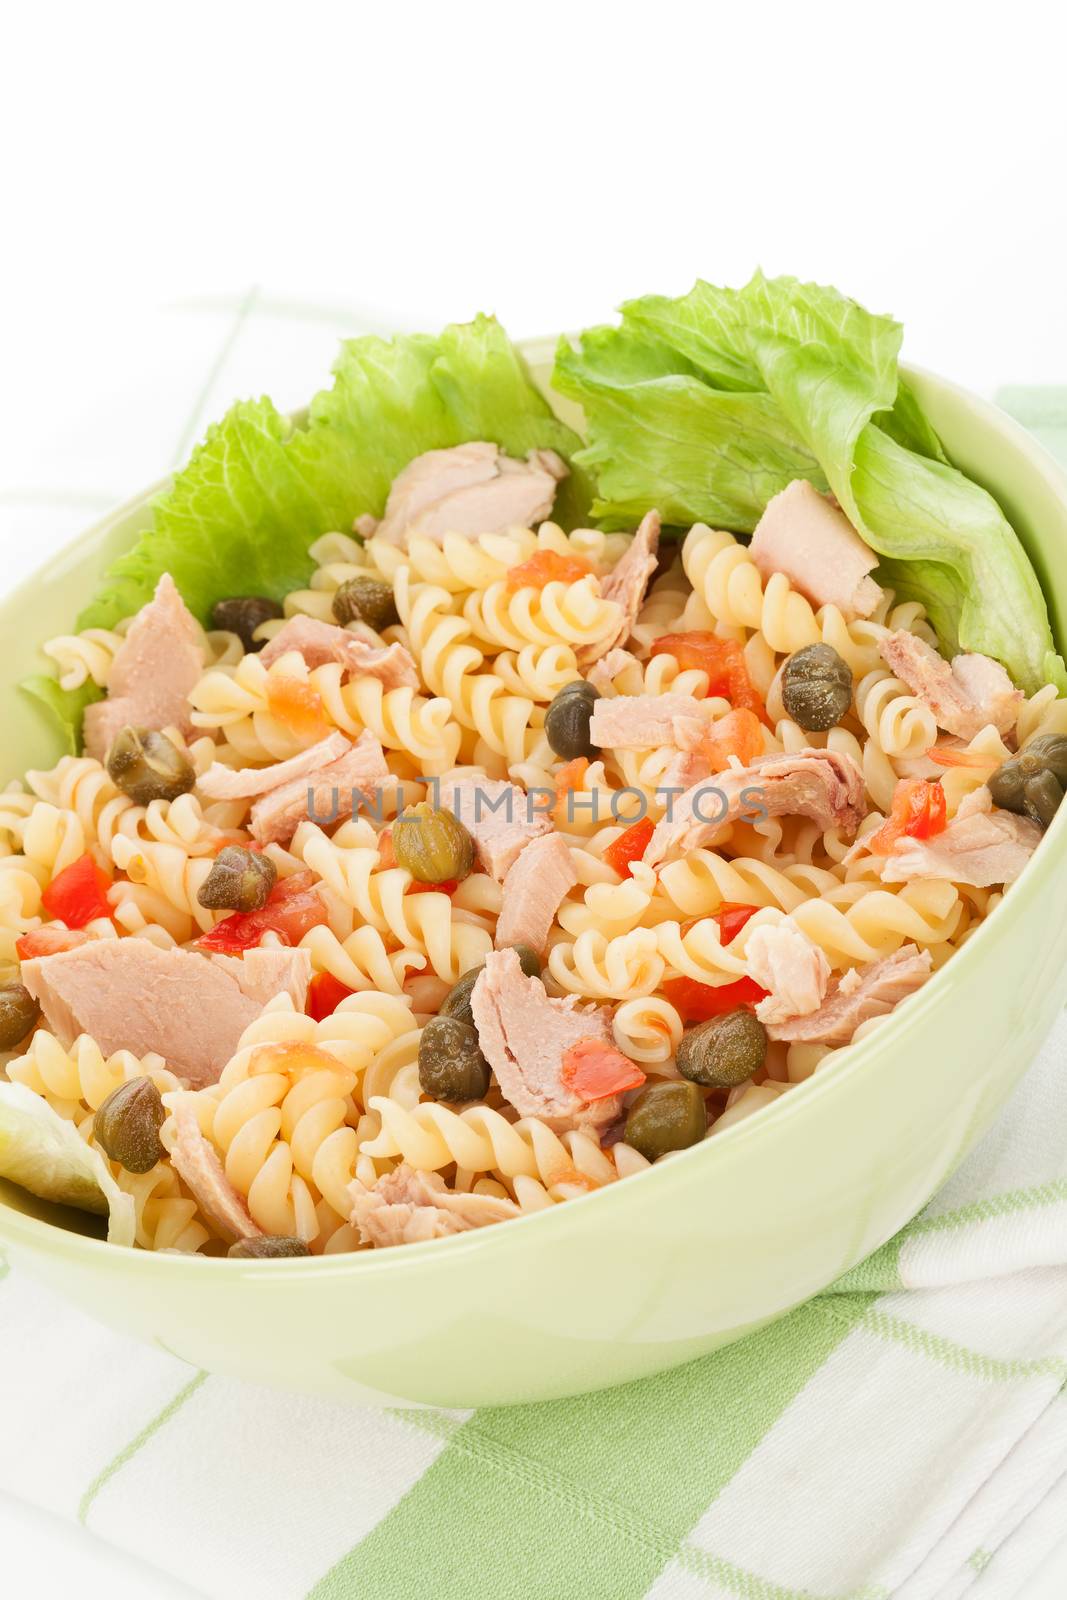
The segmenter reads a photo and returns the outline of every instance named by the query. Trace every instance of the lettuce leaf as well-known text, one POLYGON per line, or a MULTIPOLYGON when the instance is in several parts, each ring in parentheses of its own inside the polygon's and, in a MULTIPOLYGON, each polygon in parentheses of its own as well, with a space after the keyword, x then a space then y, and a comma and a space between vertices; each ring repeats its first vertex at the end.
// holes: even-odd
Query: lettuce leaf
POLYGON ((64 690, 57 679, 46 674, 38 674, 23 679, 19 686, 22 691, 40 703, 61 730, 66 754, 76 755, 80 753, 82 720, 87 706, 103 698, 103 691, 90 679, 77 690, 64 690))
POLYGON ((73 1123, 60 1116, 46 1100, 21 1083, 0 1081, 0 1175, 44 1200, 109 1217, 108 1241, 132 1247, 135 1241, 135 1202, 117 1184, 105 1159, 95 1147, 82 1139, 73 1123))
POLYGON ((913 392, 898 376, 901 327, 890 318, 871 314, 833 289, 759 274, 737 292, 702 283, 676 301, 652 296, 624 305, 621 328, 595 328, 582 335, 577 347, 561 341, 553 383, 585 408, 589 442, 578 458, 597 478, 594 511, 610 525, 629 523, 655 505, 669 522, 709 521, 742 533, 752 531, 767 500, 792 478, 802 477, 833 493, 860 534, 884 560, 879 576, 899 592, 926 605, 945 652, 980 651, 1000 660, 1028 693, 1049 681, 1067 689, 1067 673, 1053 643, 1046 604, 1030 560, 994 499, 950 465, 913 392))
MULTIPOLYGON (((153 509, 153 526, 112 569, 102 589, 78 618, 78 627, 109 627, 147 602, 161 573, 169 570, 193 612, 205 622, 215 600, 251 592, 277 598, 306 583, 312 567, 307 548, 323 532, 348 528, 361 513, 381 514, 392 478, 418 453, 479 438, 490 439, 515 456, 534 448, 553 448, 569 459, 581 441, 555 418, 497 321, 482 315, 472 323, 447 327, 440 336, 364 337, 343 343, 331 386, 312 399, 305 425, 295 426, 267 399, 239 402, 215 425, 153 509)), ((580 469, 563 487, 555 513, 573 526, 588 510, 588 485, 580 469)))

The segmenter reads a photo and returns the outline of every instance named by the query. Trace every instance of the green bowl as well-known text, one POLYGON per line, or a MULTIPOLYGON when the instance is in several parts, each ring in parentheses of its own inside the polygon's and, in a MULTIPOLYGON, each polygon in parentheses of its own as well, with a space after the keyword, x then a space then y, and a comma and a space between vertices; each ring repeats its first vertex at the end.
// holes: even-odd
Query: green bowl
MULTIPOLYGON (((212 1371, 357 1402, 462 1407, 559 1397, 648 1375, 726 1344, 807 1299, 886 1240, 922 1207, 986 1130, 1039 1047, 1065 999, 1067 814, 1060 813, 1032 865, 990 919, 894 1020, 770 1108, 647 1172, 568 1204, 501 1226, 422 1245, 314 1260, 256 1263, 133 1252, 57 1225, 56 1212, 8 1185, 0 1185, 0 1244, 17 1262, 101 1320, 212 1371)), ((1038 566, 1060 641, 1067 609, 1067 480, 1049 456, 1018 426, 992 406, 929 374, 911 376, 953 460, 997 495, 1038 566)), ((14 684, 40 665, 38 642, 69 627, 102 570, 147 524, 149 494, 120 509, 49 562, 47 568, 0 604, 0 693, 5 710, 4 776, 54 761, 61 752, 14 684)), ((546 342, 526 349, 539 382, 546 378, 552 351, 546 342)))

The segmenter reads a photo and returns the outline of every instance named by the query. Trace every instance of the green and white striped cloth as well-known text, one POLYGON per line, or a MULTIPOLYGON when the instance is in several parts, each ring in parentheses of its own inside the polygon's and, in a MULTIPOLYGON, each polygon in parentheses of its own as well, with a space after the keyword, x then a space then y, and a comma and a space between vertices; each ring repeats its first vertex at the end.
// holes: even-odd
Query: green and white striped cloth
MULTIPOLYGON (((868 1600, 1008 1600, 1067 1529, 1067 1080, 1066 1017, 996 1128, 932 1204, 895 1239, 823 1295, 758 1335, 670 1374, 607 1393, 537 1406, 462 1412, 358 1411, 209 1376, 100 1328, 0 1261, 0 1490, 59 1512, 205 1592, 229 1600, 415 1600, 868 1600)), ((182 436, 183 449, 238 367, 229 389, 258 389, 277 367, 282 314, 245 296, 182 436)), ((1013 390, 1001 399, 1067 459, 1067 395, 1013 390)), ((318 381, 293 367, 293 401, 318 381)), ((149 412, 137 399, 123 425, 149 412)))
POLYGON ((670 1374, 582 1399, 474 1412, 362 1411, 196 1373, 168 1355, 118 1339, 13 1271, 0 1286, 0 1488, 48 1507, 224 1600, 413 1600, 472 1600, 813 1600, 1006 1600, 1061 1536, 1067 1517, 1067 1155, 1066 1018, 998 1126, 924 1214, 827 1293, 756 1336, 670 1374))

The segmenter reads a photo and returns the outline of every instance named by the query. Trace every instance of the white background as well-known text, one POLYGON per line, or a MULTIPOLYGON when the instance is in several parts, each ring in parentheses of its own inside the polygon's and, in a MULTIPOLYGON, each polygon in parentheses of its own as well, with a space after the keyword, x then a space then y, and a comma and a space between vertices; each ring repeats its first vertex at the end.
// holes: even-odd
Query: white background
MULTIPOLYGON (((237 394, 269 391, 285 407, 322 384, 339 323, 355 330, 427 327, 494 309, 518 336, 601 320, 628 294, 683 291, 696 275, 736 283, 756 265, 829 281, 906 323, 906 355, 987 393, 1003 382, 1067 382, 1064 41, 1050 3, 980 4, 656 4, 375 6, 186 0, 180 5, 21 6, 7 17, 0 45, 0 545, 6 581, 39 564, 59 541, 174 464, 203 424, 237 394), (241 348, 241 306, 274 318, 275 338, 241 348)), ((11 1594, 188 1595, 43 1514, 0 1502, 5 1588, 11 1594)), ((1067 1591, 1067 1559, 1060 1557, 1025 1589, 1026 1600, 1051 1600, 1067 1591)))

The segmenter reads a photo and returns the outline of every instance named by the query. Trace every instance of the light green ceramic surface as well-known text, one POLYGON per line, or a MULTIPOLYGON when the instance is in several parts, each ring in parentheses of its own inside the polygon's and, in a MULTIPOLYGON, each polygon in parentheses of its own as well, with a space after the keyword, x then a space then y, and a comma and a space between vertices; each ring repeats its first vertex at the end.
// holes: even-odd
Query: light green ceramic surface
MULTIPOLYGON (((921 1207, 983 1133, 1042 1041, 1067 994, 1067 922, 1062 911, 1067 874, 1067 814, 1064 807, 1028 871, 992 917, 896 1019, 764 1112, 643 1174, 561 1207, 494 1228, 423 1245, 345 1257, 255 1264, 141 1253, 110 1247, 45 1221, 46 1208, 0 1184, 0 1247, 92 1314, 209 1370, 353 1400, 469 1406, 560 1396, 652 1373, 722 1345, 807 1298, 881 1244, 921 1207)), ((1039 566, 1061 646, 1067 614, 1067 479, 1037 444, 997 409, 927 374, 911 374, 953 460, 996 493, 1039 566)), ((113 514, 0 605, 0 702, 4 707, 3 779, 59 755, 36 713, 13 689, 19 677, 42 666, 36 644, 69 626, 105 565, 146 523, 147 496, 113 514)), ((542 380, 548 345, 528 350, 542 380)))

